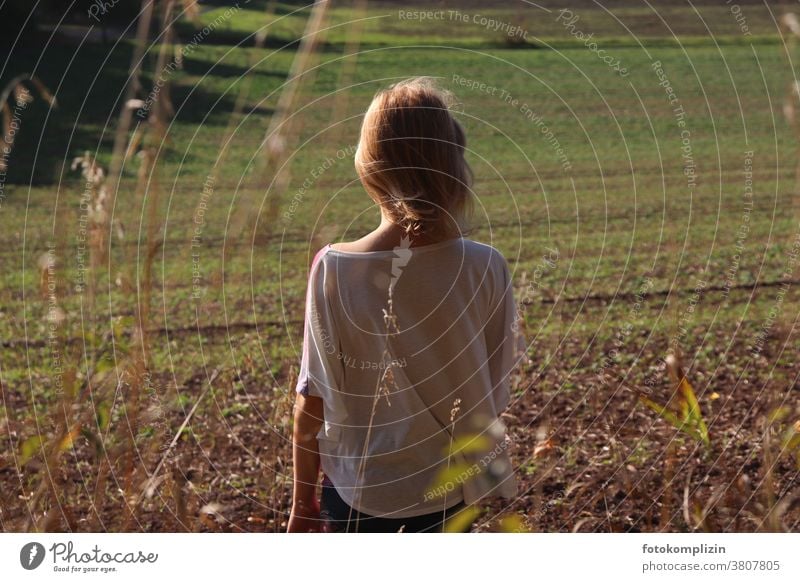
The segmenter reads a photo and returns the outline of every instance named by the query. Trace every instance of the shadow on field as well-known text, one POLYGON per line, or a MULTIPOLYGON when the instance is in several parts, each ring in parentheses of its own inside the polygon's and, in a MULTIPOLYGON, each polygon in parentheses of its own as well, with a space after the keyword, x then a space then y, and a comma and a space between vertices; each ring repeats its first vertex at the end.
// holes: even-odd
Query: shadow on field
MULTIPOLYGON (((30 73, 40 79, 57 100, 57 107, 51 110, 48 104, 34 93, 34 100, 21 110, 16 142, 8 161, 7 184, 52 184, 61 179, 75 177, 70 168, 71 161, 85 151, 94 152, 101 164, 107 166, 113 146, 114 133, 132 55, 131 42, 109 43, 49 42, 45 38, 40 42, 15 47, 0 80, 0 89, 21 73, 30 73)), ((234 107, 239 89, 229 87, 249 74, 246 67, 225 63, 210 64, 206 61, 185 58, 182 71, 176 72, 171 89, 172 102, 181 122, 225 125, 234 107), (186 84, 174 81, 188 76, 197 80, 186 84)), ((143 87, 136 96, 145 101, 155 81, 152 71, 157 54, 152 50, 145 60, 143 87)), ((258 76, 284 78, 286 71, 258 71, 258 76)), ((259 114, 269 115, 273 111, 268 108, 258 108, 259 114)))

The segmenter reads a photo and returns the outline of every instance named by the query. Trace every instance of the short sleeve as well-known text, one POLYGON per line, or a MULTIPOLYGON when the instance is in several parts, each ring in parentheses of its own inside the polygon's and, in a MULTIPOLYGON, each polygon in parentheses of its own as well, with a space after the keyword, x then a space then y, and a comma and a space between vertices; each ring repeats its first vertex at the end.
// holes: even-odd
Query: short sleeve
POLYGON ((343 380, 343 368, 340 345, 330 304, 329 294, 326 290, 326 265, 322 259, 327 249, 326 247, 317 254, 311 265, 306 296, 304 335, 300 370, 296 388, 296 392, 303 395, 321 397, 334 390, 340 390, 343 380))
POLYGON ((493 271, 495 275, 493 298, 485 330, 485 339, 487 348, 488 364, 492 386, 492 392, 497 412, 501 412, 508 406, 510 399, 510 378, 512 373, 525 357, 526 351, 526 344, 518 322, 518 311, 514 297, 512 281, 506 260, 498 252, 498 259, 501 265, 493 271))

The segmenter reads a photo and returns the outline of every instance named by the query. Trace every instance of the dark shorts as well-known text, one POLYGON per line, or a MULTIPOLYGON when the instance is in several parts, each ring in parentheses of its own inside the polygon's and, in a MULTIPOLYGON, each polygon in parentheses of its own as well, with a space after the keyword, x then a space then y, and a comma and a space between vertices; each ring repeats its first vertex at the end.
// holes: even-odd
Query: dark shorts
MULTIPOLYGON (((326 477, 322 483, 321 508, 321 517, 325 523, 326 531, 334 533, 354 532, 363 533, 394 533, 398 532, 415 533, 423 532, 428 533, 442 532, 444 522, 451 518, 466 507, 462 502, 446 510, 434 513, 405 518, 390 518, 374 517, 357 511, 349 506, 340 496, 331 482, 326 477)), ((469 531, 468 528, 462 531, 469 531)))

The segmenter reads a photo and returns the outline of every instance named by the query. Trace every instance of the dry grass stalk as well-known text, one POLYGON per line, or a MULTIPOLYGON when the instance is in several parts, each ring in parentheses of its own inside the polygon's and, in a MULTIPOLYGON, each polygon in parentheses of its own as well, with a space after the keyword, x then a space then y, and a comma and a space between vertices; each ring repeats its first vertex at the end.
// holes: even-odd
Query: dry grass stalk
MULTIPOLYGON (((350 96, 350 91, 357 67, 358 59, 358 53, 364 29, 364 21, 367 15, 367 0, 356 0, 354 7, 354 18, 348 32, 337 84, 338 90, 335 94, 332 112, 328 125, 329 129, 326 133, 330 141, 335 144, 345 143, 345 119, 350 96)), ((320 248, 332 240, 336 232, 324 233, 317 231, 312 242, 314 248, 320 248)), ((315 199, 311 215, 316 216, 321 215, 325 206, 328 202, 327 197, 320 196, 315 199)))
POLYGON ((180 0, 183 6, 183 10, 182 15, 191 21, 196 24, 200 24, 200 6, 198 0, 180 0))
POLYGON ((209 391, 220 374, 219 370, 214 370, 209 380, 207 385, 184 419, 167 448, 166 448, 154 470, 143 485, 133 504, 136 508, 144 497, 156 483, 162 468, 169 458, 183 431, 188 425, 199 406, 209 391))
POLYGON ((546 503, 544 485, 554 470, 558 462, 554 452, 550 435, 550 428, 551 424, 549 412, 543 409, 542 416, 542 421, 536 432, 536 444, 534 448, 534 461, 536 469, 536 475, 533 487, 532 505, 536 518, 530 521, 530 531, 535 532, 540 531, 540 524, 541 518, 546 512, 546 503), (537 450, 539 454, 536 456, 537 450))
POLYGON ((283 196, 288 187, 290 178, 288 161, 290 152, 290 140, 295 138, 302 131, 302 119, 297 119, 293 112, 297 110, 297 97, 302 86, 312 86, 317 68, 312 66, 314 58, 318 58, 317 49, 322 39, 330 1, 321 0, 314 4, 284 86, 280 94, 263 141, 263 156, 255 173, 258 186, 263 184, 269 174, 273 174, 269 187, 266 216, 260 219, 260 212, 254 211, 254 206, 260 207, 260 204, 243 201, 237 214, 233 219, 229 231, 235 236, 245 230, 252 230, 255 239, 259 234, 268 237, 279 211, 283 196), (257 233, 256 228, 259 221, 266 226, 267 232, 257 233))
MULTIPOLYGON (((784 521, 784 516, 799 500, 797 492, 780 494, 776 483, 775 470, 784 459, 793 459, 800 468, 800 420, 792 422, 797 411, 792 407, 771 402, 767 408, 770 412, 763 417, 762 464, 763 477, 756 485, 757 491, 751 493, 749 498, 753 498, 758 493, 760 498, 756 504, 755 512, 750 514, 751 520, 756 523, 760 531, 778 532, 791 531, 784 521)), ((773 395, 771 400, 776 400, 777 396, 773 395)))
MULTIPOLYGON (((175 6, 175 0, 164 0, 161 18, 161 43, 155 69, 157 77, 162 77, 167 67, 167 60, 174 52, 174 43, 175 39, 173 11, 175 6)), ((158 126, 160 134, 166 135, 170 118, 174 115, 174 108, 171 97, 171 84, 169 79, 164 79, 164 83, 160 88, 157 98, 154 103, 150 117, 150 121, 158 126)))
POLYGON ((356 0, 354 7, 354 15, 345 46, 339 78, 336 85, 339 89, 335 95, 331 118, 331 138, 334 143, 342 143, 344 126, 342 122, 346 116, 349 97, 349 90, 353 82, 358 60, 358 54, 364 28, 364 24, 367 14, 367 0, 356 0))
POLYGON ((675 472, 674 468, 677 461, 676 450, 677 446, 676 442, 673 438, 668 444, 665 457, 664 469, 662 473, 664 485, 662 489, 659 528, 660 532, 668 532, 671 526, 673 484, 675 476, 675 472))
POLYGON ((0 93, 0 108, 2 108, 2 133, 0 139, 4 145, 4 153, 0 158, 0 173, 8 170, 8 158, 12 151, 16 140, 16 132, 13 126, 15 119, 20 116, 22 111, 34 100, 31 91, 26 85, 30 85, 49 106, 53 108, 57 107, 56 99, 38 78, 26 73, 18 76, 9 81, 0 93), (14 112, 9 105, 9 99, 13 96, 14 103, 14 112))
MULTIPOLYGON (((147 392, 155 389, 149 366, 150 352, 148 329, 151 316, 152 265, 160 245, 158 216, 159 188, 156 171, 160 149, 146 143, 139 155, 141 162, 139 169, 136 190, 146 212, 147 219, 144 262, 141 274, 136 267, 141 264, 132 247, 127 262, 133 272, 129 280, 138 282, 136 288, 123 287, 123 291, 134 293, 135 314, 130 349, 123 349, 121 331, 111 334, 115 345, 113 366, 122 382, 113 391, 124 399, 126 422, 117 426, 113 438, 117 444, 106 449, 104 435, 98 435, 100 446, 105 454, 99 463, 93 503, 97 518, 92 520, 93 527, 99 525, 99 513, 107 493, 109 474, 122 492, 125 509, 121 529, 126 531, 135 517, 136 507, 134 493, 141 470, 136 463, 145 461, 145 451, 136 443, 139 429, 149 417, 147 392), (122 464, 122 484, 118 483, 111 469, 118 464, 122 464)), ((80 167, 87 184, 87 191, 93 202, 90 213, 90 247, 92 251, 89 278, 90 299, 94 297, 97 271, 107 257, 109 226, 107 206, 114 202, 120 186, 122 165, 142 143, 149 139, 146 129, 129 136, 133 113, 142 103, 134 98, 140 87, 139 77, 153 15, 154 2, 143 0, 138 25, 137 36, 122 108, 118 122, 108 179, 90 156, 77 159, 74 167, 80 167)), ((155 137, 163 140, 169 113, 168 90, 162 87, 160 97, 151 113, 148 125, 154 129, 155 137)), ((155 67, 163 67, 172 39, 172 14, 175 0, 167 0, 163 5, 161 22, 165 28, 161 35, 165 40, 155 67)), ((103 389, 105 371, 96 371, 90 376, 95 392, 103 389)))
POLYGON ((172 466, 170 473, 171 481, 172 485, 171 489, 175 510, 174 514, 176 525, 175 531, 190 531, 187 506, 186 491, 185 489, 187 481, 185 474, 176 466, 172 466))
POLYGON ((80 206, 82 214, 85 208, 86 236, 88 240, 89 260, 88 267, 84 265, 81 274, 79 286, 82 292, 84 285, 87 293, 86 319, 90 319, 90 343, 92 347, 90 358, 90 368, 95 366, 99 339, 96 307, 97 285, 97 272, 108 257, 108 237, 110 230, 110 211, 108 207, 109 199, 106 183, 106 175, 102 167, 97 164, 96 159, 87 151, 84 155, 74 158, 71 166, 72 170, 80 169, 85 184, 80 206))
MULTIPOLYGON (((389 395, 397 388, 395 383, 393 371, 394 361, 390 346, 390 338, 399 333, 398 321, 393 309, 393 291, 394 281, 389 284, 388 291, 387 308, 382 310, 385 328, 385 345, 382 353, 381 360, 384 365, 377 379, 372 402, 372 406, 356 478, 356 485, 360 482, 363 484, 374 422, 377 409, 382 397, 385 398, 387 406, 391 406, 389 395)), ((355 531, 358 532, 358 522, 356 522, 355 531)))
MULTIPOLYGON (((247 73, 240 79, 239 87, 233 109, 227 120, 227 124, 219 143, 218 154, 206 178, 205 184, 215 185, 219 183, 221 169, 225 168, 234 139, 242 121, 244 109, 250 99, 254 77, 252 73, 256 68, 257 63, 261 60, 260 50, 247 52, 247 73)), ((269 24, 274 16, 277 0, 268 0, 265 9, 265 24, 255 36, 255 49, 263 49, 268 36, 269 24)), ((181 252, 182 260, 188 262, 193 250, 191 245, 187 245, 181 252)), ((204 201, 200 199, 195 206, 193 216, 197 216, 204 201)), ((196 8, 197 4, 190 0, 184 0, 184 5, 190 3, 196 8)), ((213 278, 212 283, 221 283, 222 278, 213 278)), ((190 14, 190 18, 194 17, 190 14)))
POLYGON ((780 48, 781 54, 785 61, 788 70, 792 72, 792 77, 787 83, 786 94, 783 107, 784 116, 791 126, 797 142, 795 182, 795 193, 800 189, 800 119, 797 113, 797 108, 800 103, 800 84, 794 74, 795 67, 792 56, 795 52, 797 42, 800 37, 800 21, 794 13, 784 13, 779 20, 779 32, 781 39, 780 48))
MULTIPOLYGON (((140 143, 142 148, 137 155, 140 161, 137 177, 136 192, 146 213, 146 224, 144 246, 144 261, 132 254, 127 260, 133 272, 131 280, 136 282, 135 313, 135 323, 133 333, 133 350, 130 357, 130 390, 127 397, 128 425, 130 429, 128 434, 129 448, 126 453, 124 494, 129 509, 123 530, 127 528, 141 499, 141 493, 134 493, 137 489, 144 490, 151 481, 146 475, 141 478, 144 485, 136 484, 135 465, 136 436, 138 432, 144 389, 153 389, 150 368, 150 344, 149 331, 152 314, 153 263, 163 244, 161 222, 159 213, 161 189, 159 178, 159 162, 163 151, 171 108, 169 100, 169 80, 161 86, 158 98, 148 117, 148 124, 133 137, 127 149, 129 156, 140 143)), ((164 5, 161 21, 165 28, 160 35, 165 39, 155 66, 155 76, 161 75, 167 58, 171 51, 174 0, 167 0, 164 5)))
MULTIPOLYGON (((242 79, 232 113, 228 118, 228 122, 219 146, 219 153, 209 174, 211 183, 217 184, 219 176, 219 169, 225 166, 228 155, 230 145, 233 141, 237 129, 241 121, 243 110, 249 99, 252 87, 253 75, 248 73, 242 79)), ((277 2, 273 0, 268 1, 265 10, 265 19, 267 24, 256 34, 255 43, 255 48, 261 50, 264 46, 268 35, 269 25, 274 15, 277 2)), ((257 62, 258 51, 248 52, 248 72, 254 70, 257 62)))
POLYGON ((137 26, 136 40, 124 94, 123 104, 117 125, 109 172, 110 195, 113 201, 116 197, 120 183, 122 166, 125 154, 128 148, 130 127, 133 117, 133 110, 129 107, 129 103, 134 100, 141 87, 139 76, 147 46, 148 38, 153 16, 154 0, 142 0, 137 26))

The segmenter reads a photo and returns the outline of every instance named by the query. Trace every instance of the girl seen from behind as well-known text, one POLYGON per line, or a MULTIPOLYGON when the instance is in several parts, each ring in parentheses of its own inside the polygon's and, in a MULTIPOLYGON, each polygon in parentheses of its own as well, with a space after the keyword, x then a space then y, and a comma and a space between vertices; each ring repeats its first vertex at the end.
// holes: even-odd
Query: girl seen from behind
POLYGON ((363 187, 381 211, 380 225, 357 241, 328 245, 318 252, 311 265, 307 292, 303 352, 297 388, 293 441, 294 491, 288 531, 414 532, 442 530, 444 522, 466 506, 488 496, 513 496, 517 490, 500 416, 509 403, 509 376, 524 353, 523 339, 516 334, 516 312, 509 269, 504 257, 495 248, 463 237, 472 205, 471 172, 465 158, 466 134, 448 107, 448 95, 426 78, 415 78, 394 85, 376 95, 365 115, 354 163, 363 187), (321 498, 317 487, 322 473, 321 498))

